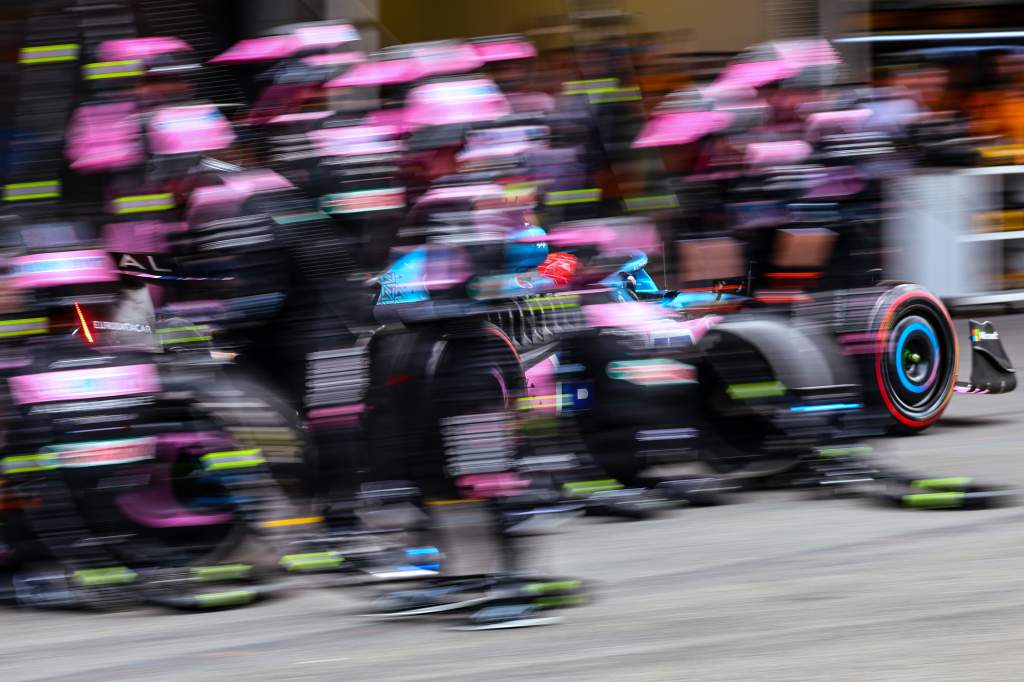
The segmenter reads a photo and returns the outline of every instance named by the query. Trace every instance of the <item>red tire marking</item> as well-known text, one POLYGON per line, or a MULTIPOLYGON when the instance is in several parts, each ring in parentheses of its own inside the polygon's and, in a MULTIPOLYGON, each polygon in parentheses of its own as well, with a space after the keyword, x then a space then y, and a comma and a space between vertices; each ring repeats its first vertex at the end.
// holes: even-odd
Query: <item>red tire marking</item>
POLYGON ((912 419, 900 413, 889 397, 885 388, 882 366, 887 346, 889 327, 893 313, 905 299, 916 297, 921 297, 932 301, 942 313, 953 332, 952 336, 954 355, 953 368, 953 376, 955 377, 959 356, 954 324, 944 305, 935 297, 928 292, 920 291, 911 291, 899 296, 890 306, 880 326, 878 334, 878 349, 876 355, 876 381, 879 391, 888 410, 892 416, 905 425, 912 428, 924 428, 937 421, 944 411, 954 391, 955 380, 948 391, 943 403, 934 416, 924 420, 912 419))

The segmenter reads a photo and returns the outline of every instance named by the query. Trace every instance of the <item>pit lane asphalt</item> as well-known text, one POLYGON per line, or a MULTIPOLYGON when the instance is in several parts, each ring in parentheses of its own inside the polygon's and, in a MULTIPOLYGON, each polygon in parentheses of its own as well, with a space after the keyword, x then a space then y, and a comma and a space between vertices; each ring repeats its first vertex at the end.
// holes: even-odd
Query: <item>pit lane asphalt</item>
MULTIPOLYGON (((594 604, 565 612, 565 622, 557 626, 492 632, 454 632, 428 622, 378 622, 357 616, 363 602, 350 593, 309 591, 240 610, 195 614, 170 614, 148 610, 96 615, 0 610, 0 680, 46 682, 264 680, 427 681, 576 681, 729 682, 741 680, 1020 681, 1024 672, 1024 507, 964 512, 929 512, 880 508, 859 500, 812 500, 797 492, 751 493, 726 506, 678 511, 644 523, 580 520, 542 543, 540 565, 551 572, 578 575, 600 583, 594 604)), ((1006 396, 956 396, 942 423, 922 436, 878 441, 875 452, 906 468, 937 475, 965 475, 1024 488, 1023 390, 1006 396)), ((1012 357, 1024 365, 1024 316, 993 317, 1012 357)), ((958 322, 963 339, 967 322, 958 322)))

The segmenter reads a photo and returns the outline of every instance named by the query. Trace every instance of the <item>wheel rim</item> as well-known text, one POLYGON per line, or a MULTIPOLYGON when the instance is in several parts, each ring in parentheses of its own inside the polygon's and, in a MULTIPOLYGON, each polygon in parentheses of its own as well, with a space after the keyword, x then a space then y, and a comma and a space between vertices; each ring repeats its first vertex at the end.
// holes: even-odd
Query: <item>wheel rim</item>
POLYGON ((954 340, 949 337, 949 331, 931 308, 923 305, 913 305, 906 310, 898 318, 888 334, 883 352, 882 368, 885 381, 884 389, 899 412, 913 419, 926 420, 944 405, 948 391, 954 362, 951 349, 954 340))

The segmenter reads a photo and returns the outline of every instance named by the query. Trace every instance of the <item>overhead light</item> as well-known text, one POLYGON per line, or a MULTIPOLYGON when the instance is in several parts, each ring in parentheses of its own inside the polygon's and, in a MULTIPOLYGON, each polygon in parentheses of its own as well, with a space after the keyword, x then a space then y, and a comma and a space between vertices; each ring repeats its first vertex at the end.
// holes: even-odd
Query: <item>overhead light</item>
POLYGON ((1024 38, 1024 31, 1017 30, 1015 31, 990 31, 943 33, 883 34, 845 37, 836 39, 832 42, 843 43, 900 42, 946 40, 954 40, 958 41, 1013 38, 1024 38))

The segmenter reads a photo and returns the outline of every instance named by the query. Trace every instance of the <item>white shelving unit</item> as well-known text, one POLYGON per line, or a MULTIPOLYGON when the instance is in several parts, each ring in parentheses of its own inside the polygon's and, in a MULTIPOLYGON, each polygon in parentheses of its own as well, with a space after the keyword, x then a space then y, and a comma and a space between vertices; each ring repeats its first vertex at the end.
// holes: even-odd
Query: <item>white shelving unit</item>
POLYGON ((886 203, 889 208, 885 219, 886 263, 887 276, 918 282, 927 287, 953 307, 979 305, 1024 303, 1024 276, 1016 287, 1007 283, 1006 274, 1024 272, 1024 229, 979 231, 979 216, 1007 210, 1006 197, 1014 194, 1014 203, 1024 209, 1024 166, 1002 166, 925 172, 892 181, 887 189, 886 203))

